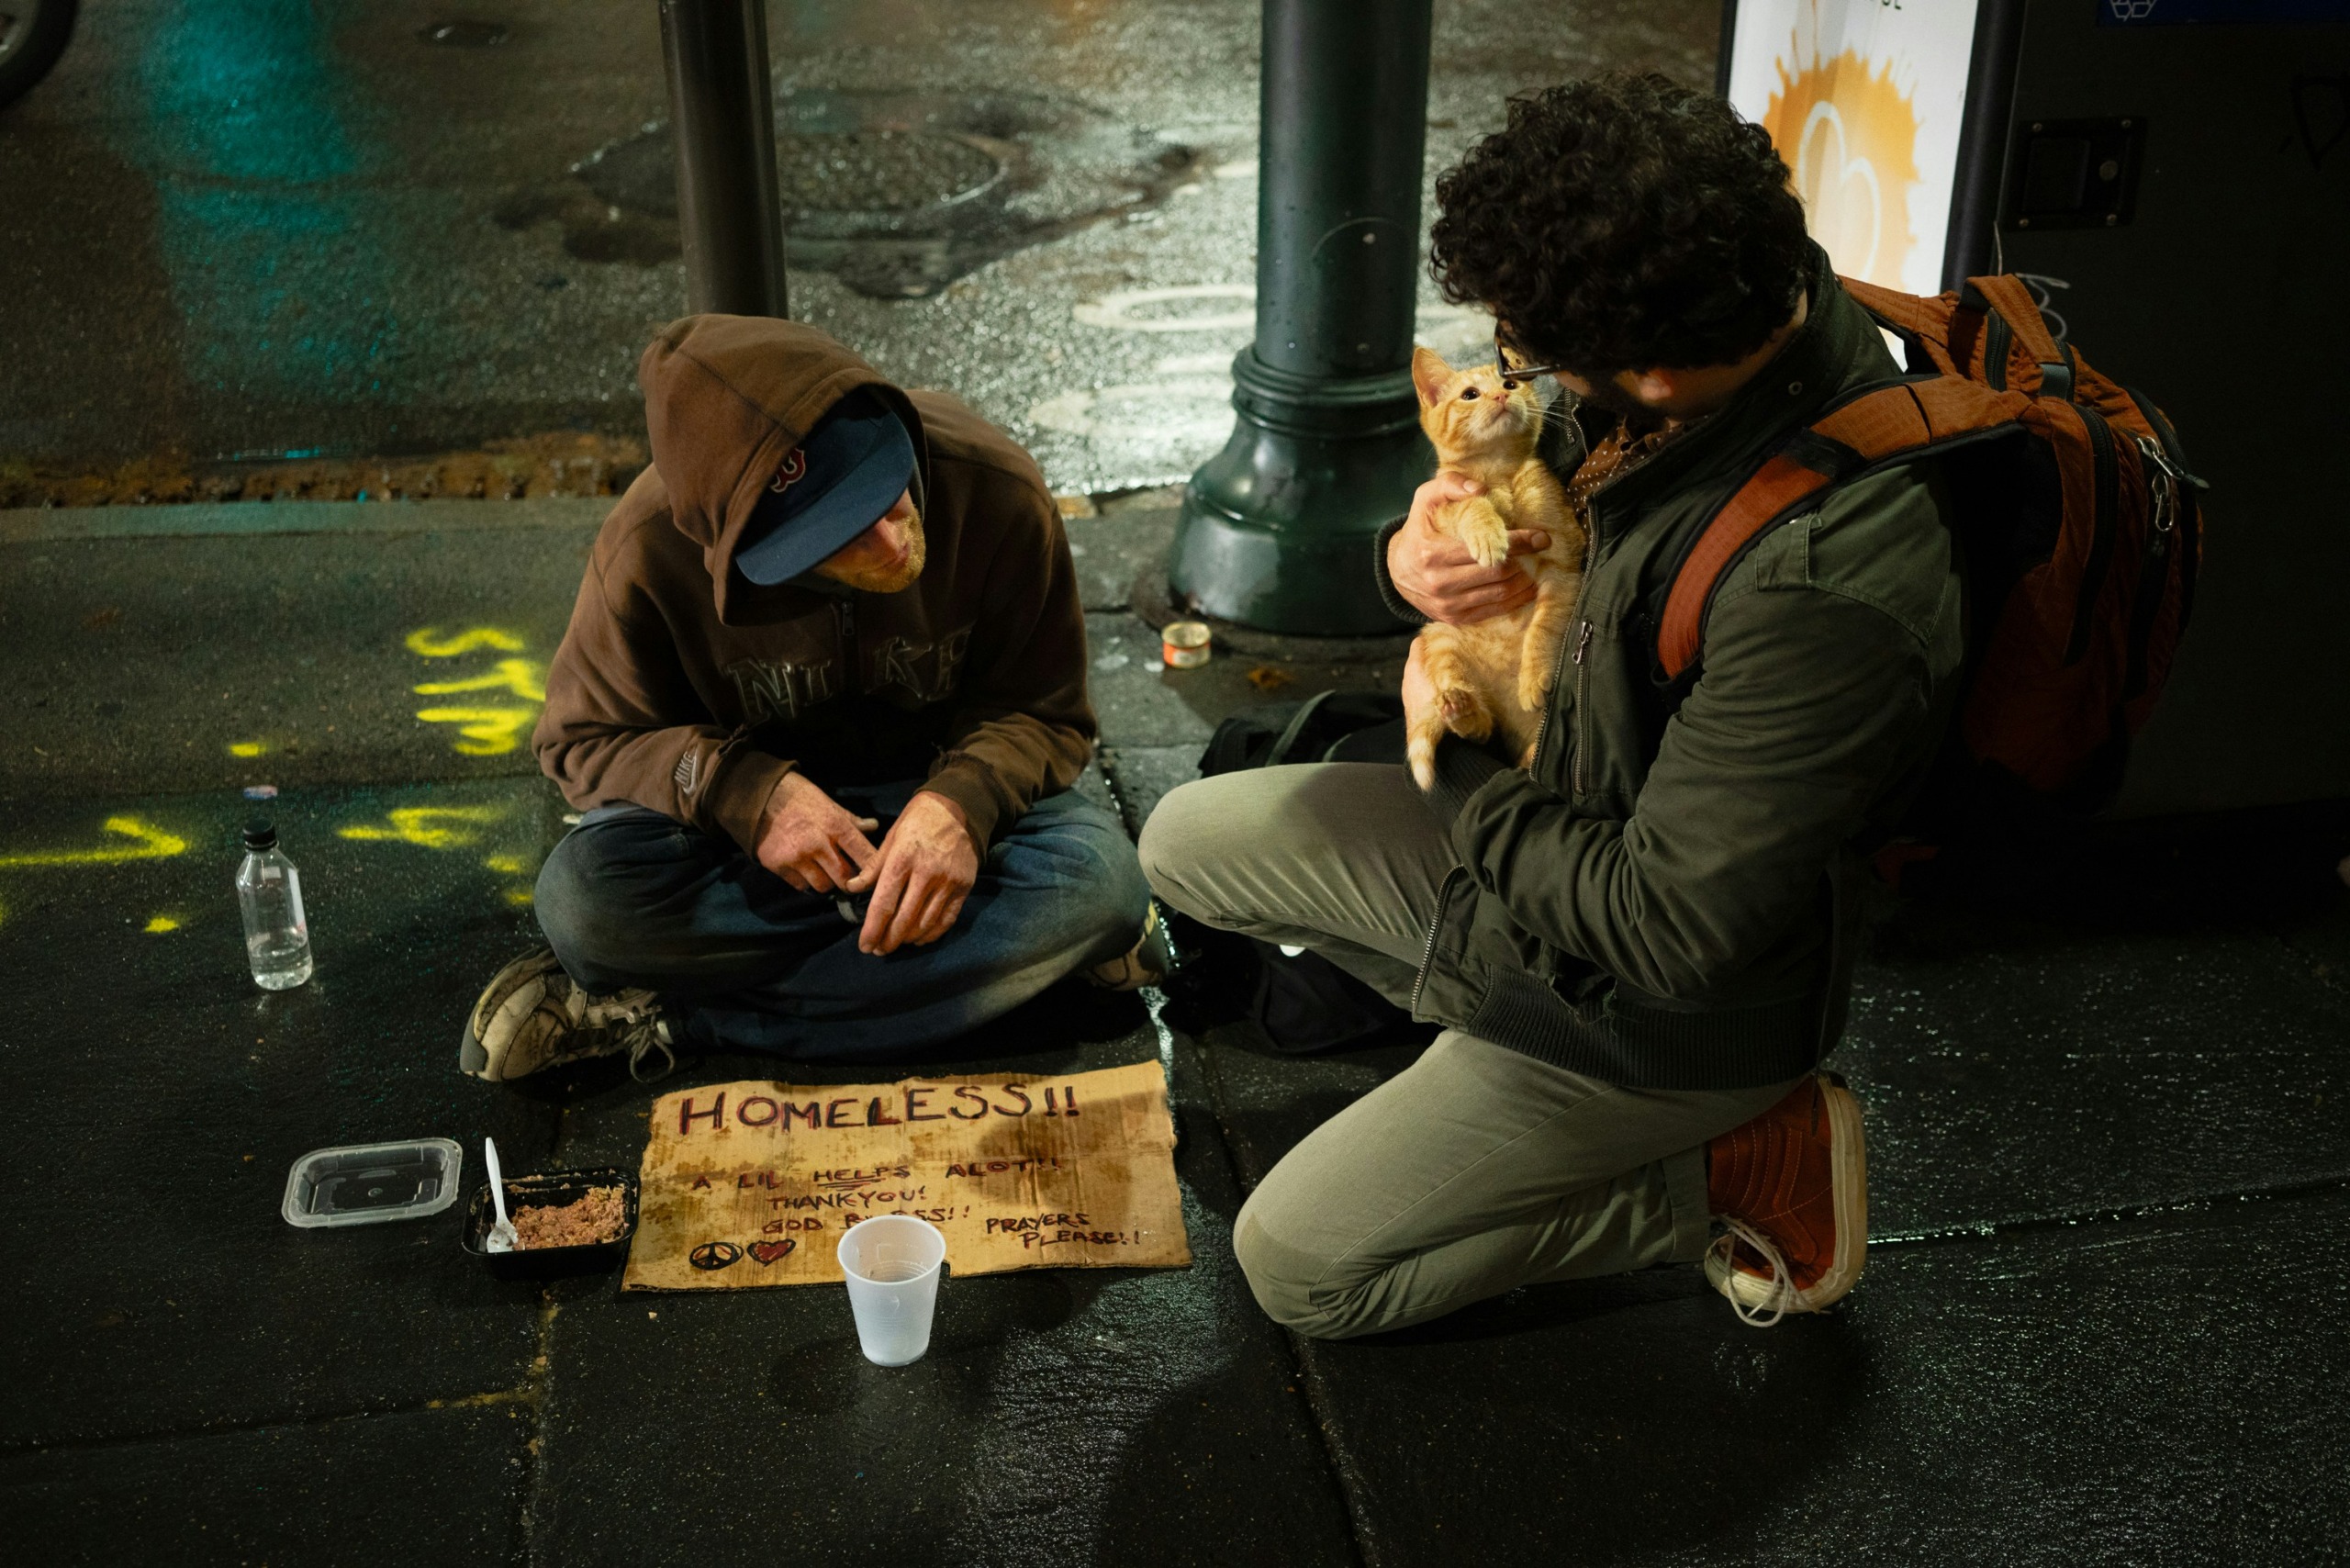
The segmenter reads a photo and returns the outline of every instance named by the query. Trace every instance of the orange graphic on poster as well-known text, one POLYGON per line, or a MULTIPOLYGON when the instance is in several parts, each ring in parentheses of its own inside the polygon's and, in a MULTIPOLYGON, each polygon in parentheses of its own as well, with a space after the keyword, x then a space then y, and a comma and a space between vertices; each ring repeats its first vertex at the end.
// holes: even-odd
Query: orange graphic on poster
POLYGON ((1840 273, 1897 288, 1914 242, 1909 212, 1912 189, 1918 184, 1917 150, 1919 118, 1910 97, 1895 84, 1890 63, 1873 69, 1852 50, 1826 60, 1814 59, 1790 77, 1785 63, 1777 64, 1779 86, 1769 100, 1761 122, 1793 171, 1795 189, 1805 203, 1813 236, 1829 252, 1840 273))

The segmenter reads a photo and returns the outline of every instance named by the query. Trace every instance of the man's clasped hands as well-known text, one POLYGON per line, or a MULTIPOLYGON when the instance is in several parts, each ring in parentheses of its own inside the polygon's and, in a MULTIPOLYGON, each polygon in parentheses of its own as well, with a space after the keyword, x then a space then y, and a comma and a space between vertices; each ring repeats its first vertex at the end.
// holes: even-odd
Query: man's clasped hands
POLYGON ((952 928, 977 878, 980 861, 964 810, 941 793, 916 791, 877 848, 867 835, 878 829, 878 819, 856 816, 797 770, 786 774, 770 795, 760 826, 755 854, 761 865, 798 890, 871 895, 858 937, 859 951, 876 956, 933 942, 952 928))
MULTIPOLYGON (((934 941, 952 929, 979 873, 979 858, 963 808, 940 793, 917 791, 878 846, 867 836, 878 828, 878 819, 856 816, 800 772, 786 773, 769 798, 759 829, 756 856, 761 865, 798 890, 871 895, 858 937, 859 950, 875 957, 934 941)), ((1403 596, 1436 619, 1465 622, 1512 610, 1532 596, 1533 583, 1508 563, 1480 568, 1458 542, 1432 528, 1429 514, 1438 504, 1477 491, 1474 483, 1448 473, 1420 487, 1408 525, 1390 543, 1390 574, 1403 596)), ((1512 532, 1512 555, 1542 547, 1539 534, 1512 532)))

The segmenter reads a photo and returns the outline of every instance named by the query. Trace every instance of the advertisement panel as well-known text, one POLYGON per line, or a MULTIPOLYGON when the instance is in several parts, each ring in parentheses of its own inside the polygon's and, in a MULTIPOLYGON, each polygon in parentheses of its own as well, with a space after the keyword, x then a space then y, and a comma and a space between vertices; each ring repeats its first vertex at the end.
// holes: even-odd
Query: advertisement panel
POLYGON ((1736 7, 1727 95, 1743 116, 1765 128, 1793 172, 1816 239, 1828 250, 1840 273, 1922 295, 1940 290, 1977 0, 1740 0, 1736 7))

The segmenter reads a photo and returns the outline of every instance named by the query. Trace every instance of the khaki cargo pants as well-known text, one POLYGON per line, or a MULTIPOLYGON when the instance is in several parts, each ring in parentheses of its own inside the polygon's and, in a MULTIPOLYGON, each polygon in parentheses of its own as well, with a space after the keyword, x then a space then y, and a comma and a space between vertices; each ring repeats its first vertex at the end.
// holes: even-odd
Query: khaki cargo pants
MULTIPOLYGON (((1455 1030, 1445 1030, 1412 1067, 1320 1126, 1275 1166, 1248 1200, 1236 1224, 1235 1249, 1257 1300, 1272 1318, 1309 1337, 1347 1338, 1419 1323, 1523 1284, 1610 1273, 1702 1256, 1708 1226, 1704 1143, 1775 1104, 1789 1085, 1704 1093, 1627 1089, 1568 1071, 1455 1030)), ((1318 763, 1237 772, 1184 785, 1161 801, 1140 837, 1141 860, 1156 893, 1169 905, 1217 928, 1317 950, 1400 1003, 1408 1002, 1438 890, 1455 856, 1401 767, 1318 763)))

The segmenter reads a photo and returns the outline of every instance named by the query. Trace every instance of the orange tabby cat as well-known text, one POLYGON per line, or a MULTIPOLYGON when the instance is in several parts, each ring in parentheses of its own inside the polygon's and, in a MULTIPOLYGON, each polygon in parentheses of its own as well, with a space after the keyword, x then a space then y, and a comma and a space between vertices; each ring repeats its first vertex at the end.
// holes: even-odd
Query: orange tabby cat
POLYGON ((1460 540, 1482 566, 1505 561, 1511 529, 1544 531, 1550 546, 1515 560, 1538 586, 1535 599, 1513 611, 1462 627, 1433 622, 1418 633, 1418 646, 1437 705, 1405 714, 1408 758, 1414 778, 1424 790, 1433 788, 1435 750, 1446 730, 1480 743, 1497 732, 1520 767, 1529 763, 1557 664, 1555 654, 1576 602, 1586 538, 1562 485, 1535 454, 1543 419, 1539 397, 1528 383, 1505 389, 1491 364, 1457 371, 1424 346, 1415 351, 1412 374, 1421 405, 1421 423, 1437 453, 1441 469, 1477 480, 1484 492, 1438 508, 1431 520, 1437 531, 1460 540))

